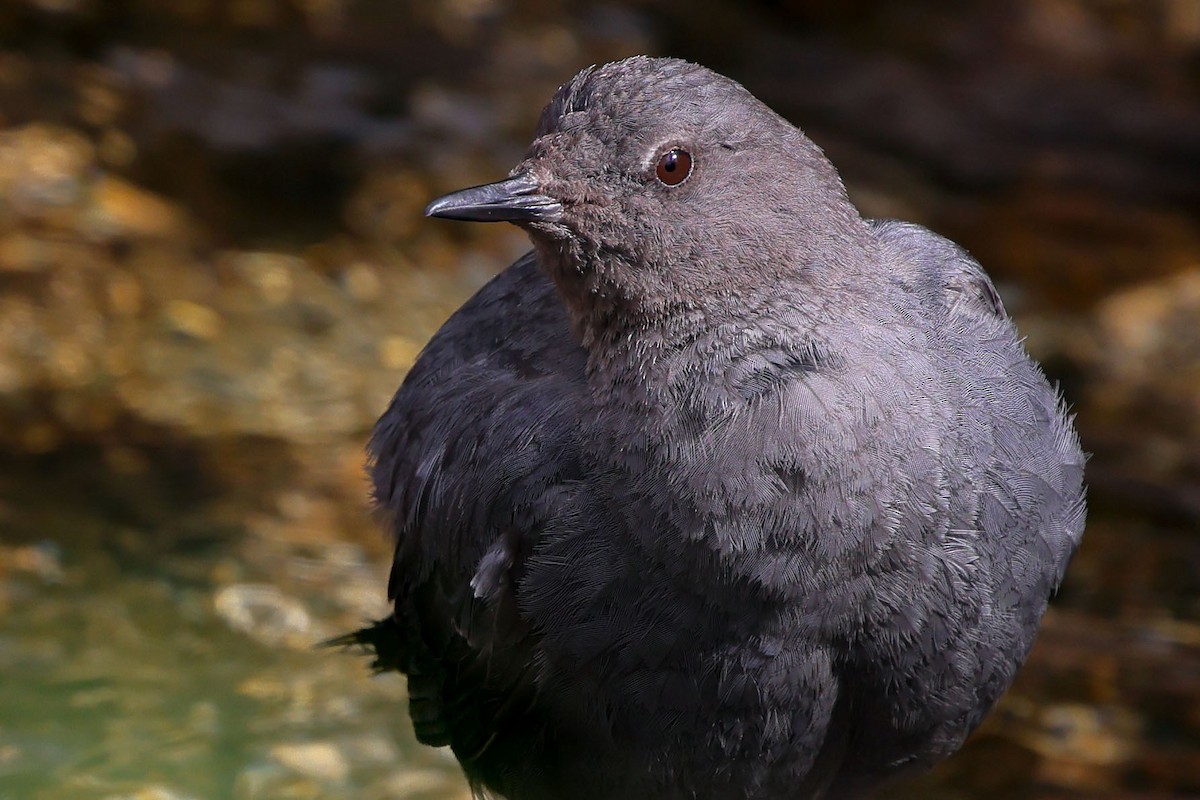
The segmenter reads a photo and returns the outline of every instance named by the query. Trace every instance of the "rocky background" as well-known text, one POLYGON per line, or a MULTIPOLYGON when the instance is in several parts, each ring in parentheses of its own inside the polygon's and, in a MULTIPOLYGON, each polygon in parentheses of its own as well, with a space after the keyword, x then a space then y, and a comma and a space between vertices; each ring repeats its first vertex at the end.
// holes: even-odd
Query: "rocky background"
POLYGON ((466 790, 446 754, 413 745, 400 680, 367 678, 365 662, 312 646, 382 611, 388 551, 370 517, 361 451, 371 425, 427 338, 463 299, 526 247, 515 228, 427 222, 420 210, 437 193, 501 176, 522 153, 542 103, 581 66, 641 52, 685 56, 732 76, 809 133, 836 162, 864 213, 917 220, 961 242, 989 268, 1035 352, 1070 398, 1088 451, 1092 512, 1087 538, 1022 679, 961 756, 893 798, 1200 798, 1200 2, 1190 0, 964 0, 959 3, 789 0, 605 3, 546 0, 0 0, 0 798, 463 798, 466 790))

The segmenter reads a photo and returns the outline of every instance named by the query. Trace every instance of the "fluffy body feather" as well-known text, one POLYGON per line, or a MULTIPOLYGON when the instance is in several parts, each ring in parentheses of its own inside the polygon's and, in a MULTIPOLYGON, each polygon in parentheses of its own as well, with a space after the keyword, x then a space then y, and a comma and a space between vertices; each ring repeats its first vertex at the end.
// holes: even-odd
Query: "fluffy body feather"
POLYGON ((682 61, 633 59, 584 71, 555 95, 521 170, 563 206, 562 219, 525 223, 536 248, 483 288, 431 340, 379 422, 370 446, 377 500, 392 516, 397 550, 389 588, 396 614, 356 636, 377 650, 377 665, 408 674, 413 722, 423 742, 452 746, 472 784, 516 800, 559 798, 830 798, 854 796, 896 774, 930 765, 955 751, 1013 679, 1084 527, 1083 456, 1060 399, 1025 352, 987 276, 963 250, 917 225, 860 219, 819 149, 733 82, 682 61), (652 164, 663 146, 688 147, 696 169, 679 187, 655 185, 652 164))

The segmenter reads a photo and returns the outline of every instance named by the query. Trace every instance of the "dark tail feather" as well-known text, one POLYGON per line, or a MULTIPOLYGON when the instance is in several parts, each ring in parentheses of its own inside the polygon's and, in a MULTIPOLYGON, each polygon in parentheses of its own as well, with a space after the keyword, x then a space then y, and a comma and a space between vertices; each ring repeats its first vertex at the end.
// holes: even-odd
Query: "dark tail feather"
POLYGON ((318 647, 358 648, 373 656, 370 667, 376 672, 397 671, 406 672, 408 667, 403 655, 401 632, 394 618, 390 616, 373 623, 369 626, 322 642, 318 647))
POLYGON ((436 663, 426 663, 429 659, 414 658, 405 645, 401 630, 394 617, 390 616, 359 630, 321 642, 321 647, 358 648, 373 656, 371 667, 375 673, 398 671, 407 675, 410 715, 418 739, 427 745, 438 746, 450 745, 451 737, 443 701, 443 672, 436 663))

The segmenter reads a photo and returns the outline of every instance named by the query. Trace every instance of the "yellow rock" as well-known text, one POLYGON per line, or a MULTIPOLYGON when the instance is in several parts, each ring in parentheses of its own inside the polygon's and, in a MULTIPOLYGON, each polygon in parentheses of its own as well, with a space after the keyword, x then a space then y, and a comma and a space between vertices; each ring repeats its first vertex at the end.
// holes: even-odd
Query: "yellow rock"
POLYGON ((107 175, 97 179, 92 191, 94 222, 101 227, 130 236, 166 237, 182 235, 186 228, 181 210, 161 197, 118 178, 107 175))
POLYGON ((274 759, 290 769, 312 778, 340 783, 348 777, 350 769, 348 761, 343 753, 334 744, 326 742, 311 742, 281 745, 272 748, 271 754, 274 759))
POLYGON ((212 309, 193 302, 182 300, 174 300, 167 303, 164 308, 164 315, 169 325, 177 331, 196 339, 208 341, 214 339, 220 334, 222 327, 222 319, 218 313, 212 309))

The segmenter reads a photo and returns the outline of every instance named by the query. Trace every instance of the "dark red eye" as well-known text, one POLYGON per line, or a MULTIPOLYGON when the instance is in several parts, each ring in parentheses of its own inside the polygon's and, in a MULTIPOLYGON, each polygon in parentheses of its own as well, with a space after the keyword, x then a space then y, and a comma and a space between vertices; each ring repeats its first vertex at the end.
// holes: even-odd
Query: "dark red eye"
POLYGON ((691 155, 686 151, 680 148, 673 148, 662 155, 657 164, 655 174, 659 181, 668 186, 674 186, 679 184, 687 178, 692 170, 693 162, 691 155))

